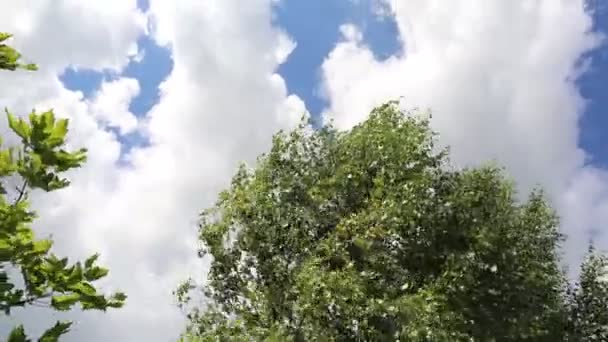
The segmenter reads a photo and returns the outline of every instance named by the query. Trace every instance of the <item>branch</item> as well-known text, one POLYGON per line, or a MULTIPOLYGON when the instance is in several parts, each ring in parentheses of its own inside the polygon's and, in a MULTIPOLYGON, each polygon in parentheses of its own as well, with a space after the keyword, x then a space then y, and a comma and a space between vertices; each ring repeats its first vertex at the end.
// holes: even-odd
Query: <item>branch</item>
POLYGON ((26 194, 26 188, 28 184, 28 180, 24 180, 22 186, 19 188, 18 186, 16 189, 18 192, 18 196, 17 198, 13 204, 14 205, 18 204, 24 197, 26 194))
POLYGON ((51 297, 54 294, 51 292, 38 296, 31 296, 20 301, 8 304, 6 305, 9 307, 23 306, 27 304, 38 306, 46 304, 44 303, 38 303, 35 301, 42 299, 51 297))

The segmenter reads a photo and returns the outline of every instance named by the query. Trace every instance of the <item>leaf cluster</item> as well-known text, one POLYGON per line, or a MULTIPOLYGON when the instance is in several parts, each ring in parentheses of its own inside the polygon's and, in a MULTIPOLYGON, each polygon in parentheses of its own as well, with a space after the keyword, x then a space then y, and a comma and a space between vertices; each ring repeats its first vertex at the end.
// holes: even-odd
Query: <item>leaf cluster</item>
POLYGON ((17 69, 23 69, 32 71, 37 70, 37 66, 34 64, 23 64, 19 61, 21 57, 20 53, 10 46, 6 44, 6 41, 12 37, 12 34, 0 32, 0 70, 9 70, 14 71, 17 69))

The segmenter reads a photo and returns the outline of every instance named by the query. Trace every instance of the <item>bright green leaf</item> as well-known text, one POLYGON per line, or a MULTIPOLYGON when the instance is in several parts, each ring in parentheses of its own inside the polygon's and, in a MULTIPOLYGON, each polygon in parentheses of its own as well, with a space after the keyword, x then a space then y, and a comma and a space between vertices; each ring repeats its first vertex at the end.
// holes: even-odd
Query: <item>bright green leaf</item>
POLYGON ((45 254, 49 251, 52 246, 53 242, 50 240, 39 240, 33 243, 32 253, 37 254, 45 254))
POLYGON ((60 311, 64 311, 68 310, 76 303, 81 299, 81 295, 76 293, 72 293, 74 294, 60 295, 53 296, 51 302, 51 306, 55 309, 60 311))
POLYGON ((9 123, 9 127, 20 137, 26 141, 28 140, 31 133, 31 129, 24 120, 16 117, 7 110, 5 110, 6 112, 9 123))

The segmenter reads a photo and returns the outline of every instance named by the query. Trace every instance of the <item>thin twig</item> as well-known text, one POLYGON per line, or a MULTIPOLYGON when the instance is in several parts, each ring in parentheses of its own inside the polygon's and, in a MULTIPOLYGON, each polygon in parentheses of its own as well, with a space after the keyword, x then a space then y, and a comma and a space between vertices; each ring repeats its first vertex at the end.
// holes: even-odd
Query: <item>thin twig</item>
POLYGON ((50 297, 54 294, 50 293, 47 293, 40 296, 32 296, 25 299, 17 302, 11 303, 11 306, 22 306, 27 304, 32 305, 39 305, 43 303, 38 303, 35 301, 50 297))
POLYGON ((26 190, 25 190, 28 184, 27 180, 24 180, 23 184, 22 184, 21 188, 16 188, 16 189, 18 192, 18 196, 13 205, 15 205, 19 203, 24 197, 26 193, 26 190))

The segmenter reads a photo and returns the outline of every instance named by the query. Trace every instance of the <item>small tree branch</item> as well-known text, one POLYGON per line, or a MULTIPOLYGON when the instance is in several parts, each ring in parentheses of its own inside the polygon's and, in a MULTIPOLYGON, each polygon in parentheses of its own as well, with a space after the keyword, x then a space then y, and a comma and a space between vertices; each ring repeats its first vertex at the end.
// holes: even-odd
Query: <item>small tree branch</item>
POLYGON ((26 193, 26 188, 28 184, 28 180, 24 180, 22 186, 19 188, 18 186, 16 189, 18 192, 18 196, 13 205, 15 205, 19 203, 25 197, 26 193))
POLYGON ((28 305, 32 305, 39 306, 44 305, 42 306, 46 306, 49 304, 39 302, 35 302, 38 300, 51 297, 54 294, 50 292, 39 296, 32 296, 24 299, 20 301, 8 304, 7 305, 7 306, 14 307, 28 305))

